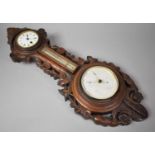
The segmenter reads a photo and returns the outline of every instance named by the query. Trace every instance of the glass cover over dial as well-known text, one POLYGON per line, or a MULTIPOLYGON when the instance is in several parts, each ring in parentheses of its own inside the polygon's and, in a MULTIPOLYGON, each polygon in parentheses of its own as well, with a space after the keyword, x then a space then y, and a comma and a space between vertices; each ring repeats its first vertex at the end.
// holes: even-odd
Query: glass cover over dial
POLYGON ((28 31, 25 31, 19 34, 17 38, 17 43, 20 47, 24 48, 28 48, 32 47, 38 43, 39 37, 37 33, 31 30, 26 30, 28 31))
POLYGON ((117 77, 114 72, 110 69, 106 67, 100 66, 95 66, 87 69, 83 74, 81 80, 81 84, 84 91, 87 95, 93 98, 98 99, 107 99, 113 96, 114 96, 117 91, 119 87, 119 82, 117 77))

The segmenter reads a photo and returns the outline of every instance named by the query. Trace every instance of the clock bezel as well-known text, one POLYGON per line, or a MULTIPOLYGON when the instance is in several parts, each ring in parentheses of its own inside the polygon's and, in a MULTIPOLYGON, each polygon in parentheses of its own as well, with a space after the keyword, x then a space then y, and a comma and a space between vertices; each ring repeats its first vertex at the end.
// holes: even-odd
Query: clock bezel
POLYGON ((103 100, 110 98, 116 94, 118 90, 119 86, 119 81, 117 77, 114 72, 110 69, 106 67, 102 66, 95 66, 88 68, 83 74, 81 77, 81 85, 83 90, 87 95, 95 99, 100 99, 98 100, 105 99, 103 100), (87 72, 93 68, 99 68, 97 67, 104 69, 104 71, 106 71, 110 72, 113 77, 113 78, 116 82, 117 86, 116 84, 116 89, 112 94, 105 98, 95 98, 95 95, 94 98, 92 94, 92 97, 91 94, 89 94, 87 90, 85 89, 87 89, 85 85, 83 80, 85 79, 83 79, 87 72))
POLYGON ((74 76, 71 85, 71 87, 73 95, 80 104, 87 109, 92 112, 107 112, 112 111, 112 110, 117 108, 122 102, 126 95, 126 90, 127 90, 123 79, 117 68, 117 67, 106 64, 108 63, 100 62, 96 62, 94 63, 86 64, 81 68, 80 68, 74 76), (114 73, 117 77, 119 83, 119 87, 116 93, 111 97, 107 99, 96 99, 91 97, 86 94, 81 85, 81 79, 84 72, 88 69, 95 66, 101 66, 106 67, 113 71, 114 73))
POLYGON ((35 30, 29 29, 26 29, 22 30, 16 35, 14 43, 14 47, 18 50, 22 51, 23 52, 27 52, 25 53, 32 51, 33 51, 39 47, 42 43, 42 38, 40 33, 38 33, 40 32, 35 30), (28 31, 31 31, 37 34, 38 35, 38 39, 37 43, 33 46, 25 48, 20 46, 18 43, 18 41, 17 41, 20 35, 28 31))
POLYGON ((31 29, 20 32, 17 36, 15 40, 17 44, 20 48, 26 49, 30 49, 36 46, 38 43, 40 39, 40 37, 38 33, 36 32, 38 31, 33 30, 29 30, 31 29), (23 47, 19 44, 18 40, 21 35, 27 32, 32 32, 36 34, 38 38, 37 42, 33 45, 29 47, 23 47))

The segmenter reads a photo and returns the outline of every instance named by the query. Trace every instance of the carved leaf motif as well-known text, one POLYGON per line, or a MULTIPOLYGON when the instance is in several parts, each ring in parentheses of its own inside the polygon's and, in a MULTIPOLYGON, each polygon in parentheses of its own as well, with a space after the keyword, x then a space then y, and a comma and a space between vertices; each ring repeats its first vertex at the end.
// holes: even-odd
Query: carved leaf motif
POLYGON ((87 56, 87 62, 89 63, 93 63, 99 61, 97 59, 90 56, 87 56))
POLYGON ((16 36, 21 30, 22 29, 13 28, 9 28, 7 29, 8 39, 8 44, 12 45, 12 40, 13 42, 14 36, 16 36))
POLYGON ((66 102, 68 100, 70 95, 68 89, 61 89, 59 90, 60 94, 62 94, 64 97, 66 102))
POLYGON ((62 87, 69 83, 71 81, 67 79, 62 79, 58 81, 58 85, 62 86, 62 87))
POLYGON ((84 59, 83 59, 79 57, 77 59, 75 56, 74 61, 76 62, 80 65, 83 65, 85 63, 84 59))
MULTIPOLYGON (((108 113, 109 114, 100 112, 101 113, 94 113, 89 111, 80 104, 73 95, 71 91, 71 79, 65 74, 57 71, 53 69, 51 65, 49 63, 41 61, 38 57, 34 59, 33 55, 29 54, 16 54, 12 52, 11 54, 10 55, 12 59, 16 62, 21 62, 19 61, 28 62, 36 62, 37 66, 44 70, 44 72, 55 78, 53 79, 59 79, 58 84, 63 88, 58 91, 64 96, 65 100, 65 101, 70 100, 70 106, 74 108, 75 112, 81 114, 84 118, 91 119, 96 123, 99 124, 106 126, 108 125, 110 126, 125 125, 130 124, 131 120, 139 121, 143 120, 148 117, 148 113, 145 109, 140 103, 143 98, 142 94, 140 93, 139 92, 137 87, 132 79, 126 74, 120 71, 120 68, 116 66, 112 63, 108 63, 104 61, 104 63, 117 69, 117 70, 122 76, 125 82, 125 84, 127 88, 127 94, 122 102, 118 108, 111 111, 108 113)), ((63 48, 56 46, 51 47, 49 41, 46 37, 47 35, 44 29, 39 29, 39 33, 42 34, 42 38, 43 38, 45 43, 47 44, 53 49, 60 54, 70 59, 81 67, 86 64, 90 64, 95 62, 99 62, 97 59, 90 56, 87 57, 87 61, 79 57, 76 57, 68 52, 63 48)), ((14 36, 18 34, 21 30, 25 30, 24 29, 20 29, 10 28, 12 29, 8 29, 8 42, 11 46, 11 50, 13 51, 13 44, 12 44, 14 36)))

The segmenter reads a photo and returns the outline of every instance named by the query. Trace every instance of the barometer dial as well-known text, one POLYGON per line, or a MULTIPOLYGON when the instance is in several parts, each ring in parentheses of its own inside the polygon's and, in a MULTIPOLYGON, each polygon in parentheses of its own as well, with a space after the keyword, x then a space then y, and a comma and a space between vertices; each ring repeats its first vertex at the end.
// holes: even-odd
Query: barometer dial
POLYGON ((95 67, 88 68, 83 74, 81 80, 81 84, 84 91, 87 95, 96 99, 107 99, 113 96, 117 92, 119 85, 119 83, 117 77, 114 72, 110 69, 106 67, 100 66, 93 66, 95 67))

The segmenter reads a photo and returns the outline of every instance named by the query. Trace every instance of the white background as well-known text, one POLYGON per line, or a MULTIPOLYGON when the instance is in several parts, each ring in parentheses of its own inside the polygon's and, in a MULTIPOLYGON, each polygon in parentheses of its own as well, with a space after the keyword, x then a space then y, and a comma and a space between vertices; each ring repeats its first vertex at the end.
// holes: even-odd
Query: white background
MULTIPOLYGON (((155 22, 154 0, 111 0, 107 1, 103 0, 97 1, 98 0, 92 1, 81 0, 75 1, 71 0, 65 1, 61 1, 59 0, 55 1, 49 0, 45 1, 35 1, 7 0, 3 1, 1 0, 0 19, 1 22, 58 22, 126 22, 155 22)), ((70 154, 129 154, 154 154, 154 149, 153 145, 154 141, 154 133, 0 133, 0 147, 1 145, 0 153, 4 155, 8 155, 13 154, 17 155, 26 154, 70 154)))
POLYGON ((0 33, 2 37, 0 51, 1 49, 0 58, 0 85, 1 83, 0 92, 1 96, 0 101, 0 131, 78 131, 102 131, 155 131, 155 126, 154 122, 155 114, 155 108, 154 104, 155 96, 154 94, 155 90, 155 85, 154 81, 155 77, 154 63, 155 55, 154 48, 155 50, 155 24, 46 24, 28 24, 24 23, 22 24, 1 24, 1 29, 0 33), (119 126, 114 128, 108 127, 103 127, 99 125, 95 125, 92 120, 86 120, 74 113, 74 109, 70 107, 69 102, 65 102, 63 97, 57 90, 61 89, 53 78, 46 74, 34 64, 14 63, 9 56, 10 52, 10 48, 7 42, 7 27, 26 27, 35 29, 42 28, 46 30, 52 45, 56 44, 57 45, 65 48, 71 53, 77 56, 80 56, 85 59, 89 55, 100 59, 98 60, 112 62, 122 69, 125 73, 129 74, 136 83, 140 91, 144 97, 142 104, 145 106, 149 113, 149 118, 143 121, 137 123, 135 122, 128 126, 119 126))

